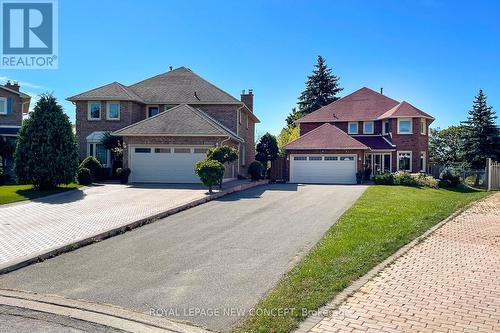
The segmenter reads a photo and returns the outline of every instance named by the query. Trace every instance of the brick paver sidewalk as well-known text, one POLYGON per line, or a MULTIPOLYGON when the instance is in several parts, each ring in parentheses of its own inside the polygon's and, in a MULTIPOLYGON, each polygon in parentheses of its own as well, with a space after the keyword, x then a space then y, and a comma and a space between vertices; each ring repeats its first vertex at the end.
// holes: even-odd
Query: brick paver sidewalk
POLYGON ((63 246, 130 223, 159 214, 167 210, 205 197, 206 189, 200 186, 170 188, 149 186, 135 187, 109 184, 100 186, 89 187, 83 190, 74 191, 53 197, 41 198, 34 201, 12 205, 0 206, 0 268, 8 266, 12 263, 37 254, 45 253, 63 246))
POLYGON ((337 332, 500 332, 500 192, 475 205, 446 224, 421 243, 417 245, 367 283, 327 318, 320 321, 310 332, 324 333, 337 332))

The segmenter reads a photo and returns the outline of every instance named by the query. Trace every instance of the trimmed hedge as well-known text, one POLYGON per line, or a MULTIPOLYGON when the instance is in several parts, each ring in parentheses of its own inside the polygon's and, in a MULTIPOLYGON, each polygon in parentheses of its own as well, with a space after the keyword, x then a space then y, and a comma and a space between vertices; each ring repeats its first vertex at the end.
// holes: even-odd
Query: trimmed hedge
POLYGON ((87 168, 79 168, 77 172, 77 182, 81 185, 88 185, 92 184, 92 178, 91 171, 87 168))
POLYGON ((374 178, 375 184, 380 185, 398 185, 407 186, 420 187, 439 188, 439 182, 431 176, 426 175, 422 173, 415 173, 401 172, 399 171, 394 173, 388 173, 376 174, 374 178))
POLYGON ((255 181, 263 178, 264 167, 262 163, 258 161, 254 161, 249 165, 248 169, 248 173, 251 177, 251 179, 255 181))

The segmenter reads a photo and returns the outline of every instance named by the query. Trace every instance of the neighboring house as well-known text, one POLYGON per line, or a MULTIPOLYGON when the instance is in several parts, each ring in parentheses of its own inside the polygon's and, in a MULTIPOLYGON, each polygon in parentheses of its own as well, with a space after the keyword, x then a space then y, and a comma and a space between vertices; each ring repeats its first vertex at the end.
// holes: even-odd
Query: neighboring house
POLYGON ((356 183, 356 173, 369 169, 372 176, 376 173, 391 171, 425 172, 427 168, 428 146, 428 128, 434 118, 406 102, 399 102, 372 90, 364 87, 303 117, 296 122, 300 129, 300 137, 284 146, 288 162, 289 178, 291 182, 318 183, 334 183, 347 184, 356 183))
MULTIPOLYGON (((31 97, 24 93, 20 92, 20 85, 16 82, 7 81, 4 85, 0 85, 0 136, 6 137, 9 140, 15 141, 22 125, 23 115, 28 114, 31 97)), ((7 168, 10 169, 12 162, 11 159, 4 161, 7 168)), ((0 156, 0 166, 2 161, 0 156)))
POLYGON ((192 183, 200 181, 194 173, 194 162, 204 159, 207 148, 224 145, 233 146, 239 150, 239 160, 227 167, 225 177, 234 179, 238 174, 246 175, 248 165, 255 157, 254 142, 255 124, 260 122, 253 112, 253 90, 241 94, 240 101, 202 78, 187 68, 181 67, 128 86, 116 82, 67 98, 76 105, 76 131, 81 158, 94 155, 105 167, 111 167, 111 152, 106 150, 101 143, 102 136, 107 132, 123 137, 125 146, 123 160, 125 166, 131 169, 130 181, 135 182, 192 183))

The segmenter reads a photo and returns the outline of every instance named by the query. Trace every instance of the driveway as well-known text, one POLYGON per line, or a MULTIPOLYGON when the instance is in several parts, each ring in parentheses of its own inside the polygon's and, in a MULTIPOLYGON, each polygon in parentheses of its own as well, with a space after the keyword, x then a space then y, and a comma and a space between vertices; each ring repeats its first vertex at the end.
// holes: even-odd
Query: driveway
POLYGON ((198 185, 130 186, 114 184, 90 187, 32 201, 0 206, 0 268, 5 267, 17 262, 49 251, 124 225, 143 219, 206 196, 206 189, 198 185))
POLYGON ((317 333, 354 332, 500 332, 500 192, 473 206, 447 223, 382 271, 347 300, 336 310, 309 331, 317 333))
POLYGON ((161 221, 22 269, 0 277, 0 287, 19 289, 113 304, 134 310, 149 313, 152 309, 157 313, 178 320, 186 320, 200 326, 226 331, 253 307, 263 295, 277 283, 281 276, 300 260, 346 209, 350 207, 367 187, 361 186, 275 184, 258 187, 227 196, 166 218, 161 221))

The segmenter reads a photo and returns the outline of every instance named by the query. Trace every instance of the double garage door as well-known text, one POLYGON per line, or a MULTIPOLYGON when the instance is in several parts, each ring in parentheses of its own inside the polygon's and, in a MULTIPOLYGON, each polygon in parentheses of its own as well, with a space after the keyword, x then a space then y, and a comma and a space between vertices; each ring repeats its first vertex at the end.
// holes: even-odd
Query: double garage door
POLYGON ((129 164, 131 171, 130 182, 154 183, 200 183, 200 178, 194 173, 194 166, 196 162, 204 159, 207 149, 206 147, 170 147, 152 146, 148 147, 144 146, 130 146, 129 155, 129 164))
POLYGON ((290 182, 295 183, 319 183, 342 184, 356 184, 356 155, 326 155, 312 154, 296 155, 292 154, 290 157, 290 182))

